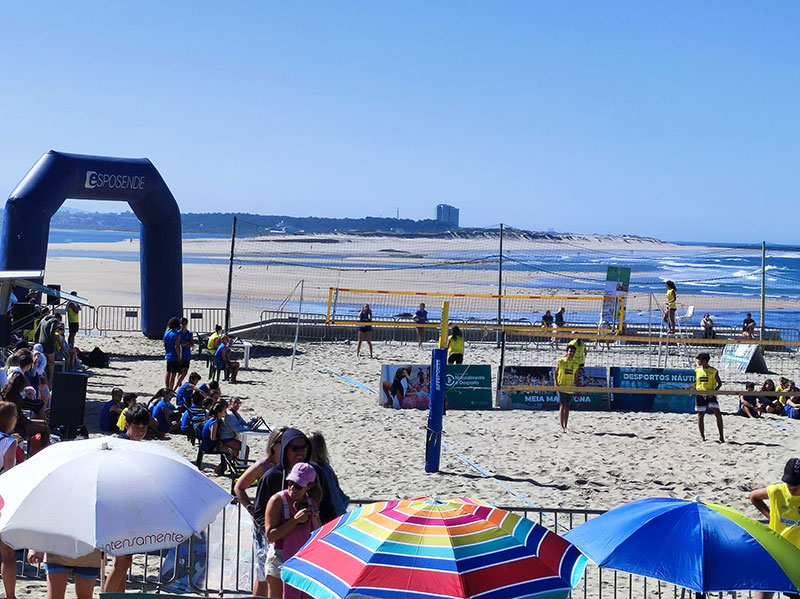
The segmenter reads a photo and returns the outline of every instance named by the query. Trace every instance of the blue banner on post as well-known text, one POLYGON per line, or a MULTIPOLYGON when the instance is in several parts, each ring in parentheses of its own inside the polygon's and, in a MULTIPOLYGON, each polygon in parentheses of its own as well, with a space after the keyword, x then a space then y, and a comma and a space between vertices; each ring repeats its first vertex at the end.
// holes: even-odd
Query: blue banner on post
POLYGON ((433 349, 432 353, 430 394, 430 407, 426 438, 426 453, 425 472, 434 473, 439 471, 443 415, 446 383, 446 365, 447 349, 433 349))

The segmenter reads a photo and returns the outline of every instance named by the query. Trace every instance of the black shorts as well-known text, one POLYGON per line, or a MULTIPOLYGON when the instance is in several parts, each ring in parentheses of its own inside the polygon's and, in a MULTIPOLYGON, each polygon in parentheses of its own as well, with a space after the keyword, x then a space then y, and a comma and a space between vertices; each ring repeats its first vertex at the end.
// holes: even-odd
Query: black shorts
POLYGON ((719 405, 716 396, 710 395, 696 395, 696 400, 695 411, 699 413, 704 413, 707 408, 715 409, 719 410, 719 405))
POLYGON ((79 322, 69 322, 68 325, 68 329, 70 334, 79 332, 80 324, 79 322))
POLYGON ((391 394, 396 397, 404 398, 404 389, 401 383, 397 382, 397 383, 393 382, 391 389, 391 394))
POLYGON ((176 374, 180 372, 181 368, 181 360, 175 361, 166 361, 166 369, 167 373, 172 373, 176 374))
POLYGON ((180 365, 182 370, 188 370, 190 367, 190 360, 186 359, 188 360, 182 360, 180 361, 180 365))
POLYGON ((572 397, 572 394, 563 392, 558 392, 558 398, 559 404, 561 404, 570 405, 572 397))
POLYGON ((55 348, 55 343, 48 343, 42 342, 43 352, 46 355, 55 354, 56 349, 55 348))
POLYGON ((448 358, 448 363, 451 364, 462 364, 463 362, 463 354, 461 353, 452 353, 448 358))

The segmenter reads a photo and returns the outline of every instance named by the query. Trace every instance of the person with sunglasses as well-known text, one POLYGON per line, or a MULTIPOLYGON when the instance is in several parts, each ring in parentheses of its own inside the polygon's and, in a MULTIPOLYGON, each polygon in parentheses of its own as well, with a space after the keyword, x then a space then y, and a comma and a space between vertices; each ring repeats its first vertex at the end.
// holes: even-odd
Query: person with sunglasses
MULTIPOLYGON (((280 571, 283 563, 294 555, 309 539, 313 530, 321 526, 318 506, 321 495, 320 488, 314 483, 317 477, 315 469, 308 463, 301 462, 294 465, 290 473, 286 476, 287 488, 272 496, 267 505, 266 537, 269 544, 267 563, 269 577, 280 580, 280 571)), ((282 585, 280 592, 283 599, 298 599, 302 596, 300 591, 288 585, 282 585)), ((276 598, 278 589, 270 585, 269 596, 276 598)))
POLYGON ((282 437, 278 463, 267 471, 259 480, 252 514, 258 534, 255 535, 256 579, 260 582, 267 581, 268 597, 281 597, 281 579, 269 574, 270 567, 265 539, 265 524, 268 501, 277 493, 288 487, 288 475, 296 464, 303 462, 310 463, 317 475, 316 481, 320 494, 319 508, 320 520, 324 524, 336 518, 336 512, 318 465, 310 462, 311 443, 305 434, 294 428, 287 428, 282 437))

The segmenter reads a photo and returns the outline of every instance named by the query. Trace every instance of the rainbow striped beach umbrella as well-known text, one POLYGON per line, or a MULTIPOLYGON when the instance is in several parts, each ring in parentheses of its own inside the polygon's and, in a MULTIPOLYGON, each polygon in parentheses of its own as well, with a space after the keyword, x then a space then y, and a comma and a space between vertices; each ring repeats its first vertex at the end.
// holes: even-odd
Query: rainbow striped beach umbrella
POLYGON ((525 598, 552 599, 566 597, 582 576, 587 559, 569 542, 530 520, 471 498, 455 498, 443 501, 422 497, 409 500, 382 502, 359 507, 320 528, 296 555, 283 564, 282 581, 318 599, 342 599, 360 596, 378 599, 467 598, 500 599, 525 598))

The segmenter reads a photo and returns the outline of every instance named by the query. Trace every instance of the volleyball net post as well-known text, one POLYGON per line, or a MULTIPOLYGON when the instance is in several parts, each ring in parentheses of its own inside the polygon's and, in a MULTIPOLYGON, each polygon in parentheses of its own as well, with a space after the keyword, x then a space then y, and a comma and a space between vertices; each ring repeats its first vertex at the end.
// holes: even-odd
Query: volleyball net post
POLYGON ((439 471, 446 382, 446 345, 449 309, 449 302, 445 300, 442 304, 442 315, 440 331, 439 346, 432 350, 430 398, 428 422, 426 433, 426 448, 425 471, 429 473, 435 473, 439 471))

